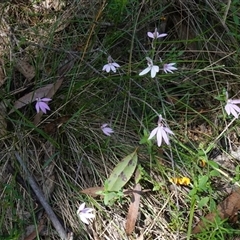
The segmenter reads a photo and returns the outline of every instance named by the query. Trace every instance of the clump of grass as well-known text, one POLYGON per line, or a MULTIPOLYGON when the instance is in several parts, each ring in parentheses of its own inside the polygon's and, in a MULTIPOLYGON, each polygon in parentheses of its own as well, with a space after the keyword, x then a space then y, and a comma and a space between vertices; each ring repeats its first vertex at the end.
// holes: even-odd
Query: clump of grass
MULTIPOLYGON (((0 57, 4 59, 6 79, 1 92, 1 97, 12 100, 17 99, 26 93, 29 88, 38 88, 56 80, 58 70, 69 55, 76 59, 73 67, 65 76, 63 84, 51 102, 51 113, 43 117, 41 123, 36 127, 32 122, 35 110, 33 105, 29 105, 8 116, 8 134, 2 137, 1 164, 2 181, 0 235, 6 239, 22 236, 26 233, 26 227, 31 226, 37 227, 37 216, 29 188, 20 188, 17 174, 23 175, 22 171, 14 159, 12 152, 16 150, 22 154, 28 168, 38 181, 40 186, 48 190, 49 201, 64 223, 78 238, 89 239, 88 235, 96 233, 103 239, 128 239, 124 229, 129 201, 128 197, 118 200, 113 207, 105 206, 102 199, 84 195, 79 192, 86 188, 104 185, 105 181, 119 161, 138 147, 139 160, 142 176, 140 182, 143 187, 152 191, 142 196, 139 217, 133 237, 143 233, 146 239, 191 239, 191 230, 200 217, 211 211, 229 192, 220 192, 230 179, 219 173, 220 166, 210 160, 209 154, 217 145, 219 149, 226 150, 219 143, 220 137, 227 138, 230 133, 235 132, 234 124, 224 131, 230 119, 225 118, 224 105, 214 97, 219 96, 225 87, 231 96, 239 96, 238 69, 239 54, 238 49, 239 41, 237 3, 233 1, 229 8, 223 3, 218 9, 215 0, 205 3, 196 3, 192 1, 166 3, 113 0, 109 3, 105 1, 89 5, 84 2, 73 1, 56 10, 43 8, 35 9, 32 4, 10 5, 5 2, 2 6, 3 23, 9 27, 14 40, 5 39, 5 49, 0 57), (160 148, 147 140, 149 133, 156 125, 156 112, 163 115, 175 136, 171 141, 171 145, 160 148), (140 78, 139 74, 146 66, 145 57, 153 57, 154 63, 167 63, 172 62, 177 63, 178 71, 173 74, 159 74, 153 79, 146 75, 140 78), (25 55, 36 70, 36 77, 29 82, 16 70, 9 56, 25 55), (80 223, 76 215, 78 204, 86 202, 97 210, 95 223, 91 230, 80 223), (154 50, 146 34, 156 28, 169 34, 164 40, 157 41, 154 50), (109 55, 121 66, 116 73, 106 74, 101 70, 109 55), (169 180, 174 177, 187 177, 192 180, 190 186, 176 186, 169 180), (103 123, 109 123, 114 130, 114 134, 109 137, 104 136, 100 128, 103 123), (54 131, 46 132, 47 122, 55 122, 54 131), (67 116, 67 120, 59 123, 56 119, 67 116), (200 165, 201 159, 208 163, 207 168, 200 165), (9 171, 9 162, 14 168, 14 172, 9 171)), ((210 233, 211 239, 227 239, 239 233, 223 220, 216 219, 211 228, 203 231, 197 238, 206 240, 210 233)), ((46 234, 52 239, 59 239, 49 223, 46 234)), ((229 176, 237 179, 237 171, 227 172, 229 176)), ((230 144, 232 147, 238 139, 231 139, 230 144)), ((129 181, 129 187, 133 186, 133 181, 129 181)), ((236 160, 232 166, 238 166, 236 160)))

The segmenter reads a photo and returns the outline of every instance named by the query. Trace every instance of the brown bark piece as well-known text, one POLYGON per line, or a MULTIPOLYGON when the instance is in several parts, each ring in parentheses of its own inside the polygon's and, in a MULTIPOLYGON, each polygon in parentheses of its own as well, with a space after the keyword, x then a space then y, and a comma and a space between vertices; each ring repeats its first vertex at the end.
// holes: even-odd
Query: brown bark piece
POLYGON ((240 193, 238 192, 234 192, 229 196, 217 206, 217 211, 213 213, 213 212, 206 215, 205 218, 206 221, 201 220, 195 227, 192 232, 194 234, 200 233, 203 229, 207 227, 207 222, 214 222, 215 217, 218 216, 223 220, 224 219, 228 219, 234 222, 235 220, 234 216, 237 214, 238 210, 240 210, 240 193))
POLYGON ((140 201, 140 197, 141 195, 137 192, 141 192, 141 186, 139 183, 134 187, 132 197, 132 201, 129 207, 126 224, 126 231, 127 235, 131 235, 131 234, 134 230, 136 221, 137 219, 139 208, 140 201))

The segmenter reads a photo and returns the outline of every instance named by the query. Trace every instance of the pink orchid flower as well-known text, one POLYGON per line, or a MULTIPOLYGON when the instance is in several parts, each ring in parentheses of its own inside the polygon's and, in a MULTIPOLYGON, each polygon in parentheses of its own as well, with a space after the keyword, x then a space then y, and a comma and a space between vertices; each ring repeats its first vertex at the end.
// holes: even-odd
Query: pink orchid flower
POLYGON ((156 136, 157 142, 158 147, 160 147, 162 143, 162 141, 163 139, 168 146, 170 143, 169 138, 169 134, 174 135, 174 134, 169 128, 164 126, 162 122, 162 118, 160 114, 158 122, 158 126, 152 130, 148 139, 148 140, 152 139, 155 135, 156 136))
POLYGON ((166 73, 171 72, 169 73, 173 73, 174 70, 177 70, 177 68, 172 65, 175 65, 177 63, 170 63, 168 64, 164 64, 163 71, 166 73))
POLYGON ((53 99, 47 98, 36 98, 36 103, 35 107, 38 114, 40 111, 41 111, 46 114, 46 110, 50 110, 50 109, 47 103, 45 102, 48 102, 52 100, 53 99))
POLYGON ((106 64, 104 65, 102 70, 107 72, 108 74, 111 70, 112 71, 115 73, 117 68, 118 68, 121 66, 115 62, 113 62, 113 60, 110 55, 108 58, 108 64, 106 64))
POLYGON ((238 118, 240 112, 240 108, 235 104, 240 104, 240 99, 234 99, 236 100, 229 99, 228 98, 227 103, 225 107, 225 109, 228 115, 232 114, 235 118, 238 118))
POLYGON ((153 32, 147 32, 148 37, 152 38, 153 39, 161 38, 167 36, 167 34, 165 33, 159 34, 159 31, 158 33, 157 28, 154 29, 156 30, 152 33, 153 32))
POLYGON ((153 65, 153 63, 152 59, 151 59, 148 57, 146 57, 147 62, 148 66, 148 67, 139 73, 140 76, 147 74, 150 70, 151 72, 151 77, 153 78, 155 77, 157 72, 159 72, 159 66, 155 65, 153 65))
POLYGON ((77 214, 81 221, 86 224, 89 224, 95 216, 95 215, 91 212, 95 210, 92 208, 85 208, 85 203, 82 203, 79 207, 77 211, 77 214))
POLYGON ((101 127, 101 129, 105 135, 110 136, 111 136, 112 133, 114 133, 113 129, 107 126, 109 125, 105 123, 105 125, 104 123, 101 127))

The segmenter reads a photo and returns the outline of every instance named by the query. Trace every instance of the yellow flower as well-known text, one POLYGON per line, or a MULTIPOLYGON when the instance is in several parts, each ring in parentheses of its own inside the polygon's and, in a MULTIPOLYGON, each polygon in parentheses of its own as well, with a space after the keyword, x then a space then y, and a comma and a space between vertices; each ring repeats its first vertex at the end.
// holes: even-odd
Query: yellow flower
POLYGON ((184 178, 180 178, 179 183, 181 185, 185 185, 186 186, 190 184, 190 179, 187 177, 182 177, 184 178))
POLYGON ((182 185, 186 186, 190 184, 190 179, 187 177, 183 177, 181 178, 172 178, 169 180, 173 183, 177 184, 178 185, 182 185))

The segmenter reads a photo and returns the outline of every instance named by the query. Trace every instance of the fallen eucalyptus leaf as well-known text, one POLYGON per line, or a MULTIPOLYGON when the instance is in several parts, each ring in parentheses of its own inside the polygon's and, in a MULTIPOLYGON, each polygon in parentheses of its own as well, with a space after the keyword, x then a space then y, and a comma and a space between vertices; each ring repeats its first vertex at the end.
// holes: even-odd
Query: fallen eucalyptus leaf
MULTIPOLYGON (((140 201, 140 194, 133 191, 132 199, 131 203, 129 207, 126 223, 126 231, 127 235, 131 235, 134 230, 138 214, 140 201)), ((141 192, 141 186, 138 182, 134 188, 135 191, 137 191, 141 192)))
POLYGON ((36 90, 29 93, 20 98, 16 101, 15 102, 12 109, 10 110, 9 115, 17 109, 19 109, 26 105, 31 103, 37 100, 35 99, 37 98, 41 98, 46 97, 47 93, 53 88, 54 84, 49 84, 41 88, 36 89, 36 90))

